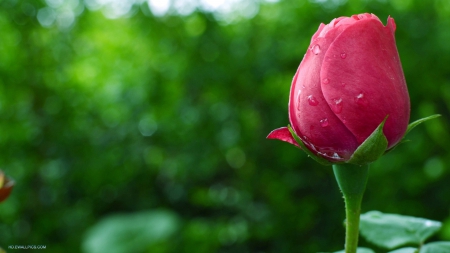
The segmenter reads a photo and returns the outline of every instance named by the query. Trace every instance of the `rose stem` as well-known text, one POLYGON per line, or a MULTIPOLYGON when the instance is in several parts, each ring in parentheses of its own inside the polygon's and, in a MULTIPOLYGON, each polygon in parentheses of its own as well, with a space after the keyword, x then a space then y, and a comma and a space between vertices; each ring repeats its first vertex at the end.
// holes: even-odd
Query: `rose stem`
POLYGON ((348 164, 334 164, 333 169, 339 188, 343 194, 346 212, 346 228, 345 249, 345 253, 356 253, 358 245, 359 229, 360 215, 362 198, 366 187, 368 176, 369 165, 361 165, 363 166, 348 164))

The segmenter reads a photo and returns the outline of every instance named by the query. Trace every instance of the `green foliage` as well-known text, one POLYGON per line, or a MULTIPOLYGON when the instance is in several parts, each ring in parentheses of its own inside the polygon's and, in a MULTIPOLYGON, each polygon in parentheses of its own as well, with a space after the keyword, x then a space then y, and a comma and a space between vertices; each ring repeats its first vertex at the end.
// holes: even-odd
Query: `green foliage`
POLYGON ((403 248, 388 252, 389 253, 446 253, 450 252, 450 242, 432 242, 424 245, 419 248, 413 248, 411 247, 403 248))
POLYGON ((407 247, 408 248, 403 248, 388 252, 389 253, 419 253, 417 252, 418 250, 417 248, 407 247))
POLYGON ((420 249, 420 253, 446 253, 450 252, 450 242, 433 242, 431 243, 426 244, 420 249))
MULTIPOLYGON (((442 225, 440 222, 426 219, 395 214, 386 214, 376 211, 371 211, 361 215, 360 227, 360 231, 366 240, 384 248, 391 249, 397 248, 404 245, 409 244, 420 246, 430 237, 439 231, 442 225)), ((443 249, 449 245, 449 243, 443 242, 433 243, 427 244, 419 251, 432 252, 427 250, 442 248, 443 249)), ((405 248, 393 252, 399 253, 404 252, 411 252, 411 248, 405 248)))
MULTIPOLYGON (((375 253, 374 251, 368 248, 360 247, 358 247, 357 252, 358 253, 375 253)), ((345 253, 345 250, 340 250, 342 251, 337 251, 333 253, 345 253)))
POLYGON ((180 228, 179 219, 175 213, 163 210, 155 210, 129 214, 118 214, 107 217, 101 220, 94 226, 87 231, 83 246, 84 252, 91 253, 108 252, 112 253, 147 252, 146 249, 158 242, 167 240, 180 228))
MULTIPOLYGON (((184 15, 171 10, 167 14, 155 15, 145 1, 138 1, 121 17, 114 16, 114 6, 102 7, 96 3, 109 1, 63 1, 3 0, 0 5, 0 168, 17 183, 9 199, 0 205, 0 246, 6 250, 9 245, 47 245, 46 253, 83 252, 82 244, 90 230, 112 214, 123 213, 130 214, 163 209, 175 213, 181 220, 174 234, 149 245, 148 252, 169 253, 173 252, 220 253, 275 252, 280 253, 329 251, 342 248, 344 233, 341 223, 344 213, 343 203, 331 169, 319 166, 290 145, 264 140, 271 130, 288 124, 287 107, 290 83, 315 31, 321 22, 327 23, 336 17, 363 12, 375 12, 384 22, 390 14, 397 23, 396 39, 411 99, 411 120, 438 113, 443 117, 428 122, 408 135, 409 145, 401 145, 372 164, 362 208, 448 221, 448 193, 450 189, 450 134, 449 130, 450 88, 447 65, 450 60, 450 3, 441 0, 377 1, 291 1, 247 1, 229 15, 198 8, 184 15)), ((450 240, 449 224, 435 239, 450 240)), ((373 247, 362 241, 360 247, 373 247)))
MULTIPOLYGON (((436 221, 420 218, 395 214, 385 214, 378 211, 371 211, 361 215, 360 226, 361 235, 368 241, 378 246, 388 249, 393 249, 407 244, 416 246, 416 248, 408 247, 397 249, 387 253, 446 253, 450 252, 450 242, 433 242, 425 244, 424 243, 427 239, 438 232, 442 225, 441 223, 436 221)), ((365 248, 358 248, 357 253, 374 253, 373 249, 365 248)), ((337 253, 345 253, 345 250, 334 252, 337 253)))
MULTIPOLYGON (((376 253, 371 249, 362 247, 358 247, 357 249, 357 253, 376 253)), ((337 251, 333 253, 345 253, 345 250, 340 250, 342 251, 337 251)), ((317 253, 321 253, 323 252, 319 252, 317 253)))

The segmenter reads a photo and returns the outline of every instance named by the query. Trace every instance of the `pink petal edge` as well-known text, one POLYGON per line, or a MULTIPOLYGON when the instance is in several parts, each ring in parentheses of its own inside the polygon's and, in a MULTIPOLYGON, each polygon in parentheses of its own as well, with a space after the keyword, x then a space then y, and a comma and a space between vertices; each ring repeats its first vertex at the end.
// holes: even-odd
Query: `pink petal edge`
POLYGON ((288 128, 286 127, 281 127, 270 132, 268 136, 265 138, 270 139, 277 139, 282 141, 287 142, 296 146, 300 148, 300 147, 293 137, 292 136, 288 128))

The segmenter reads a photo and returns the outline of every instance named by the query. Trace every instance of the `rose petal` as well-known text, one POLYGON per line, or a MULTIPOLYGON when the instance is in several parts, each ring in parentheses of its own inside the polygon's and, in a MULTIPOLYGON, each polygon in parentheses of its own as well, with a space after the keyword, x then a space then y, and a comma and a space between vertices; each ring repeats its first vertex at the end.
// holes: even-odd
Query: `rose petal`
POLYGON ((300 148, 300 147, 293 137, 292 136, 288 128, 286 127, 283 127, 276 129, 269 133, 269 135, 265 138, 270 139, 277 139, 282 141, 287 142, 296 146, 300 148))
MULTIPOLYGON (((338 153, 341 157, 348 158, 357 147, 357 141, 353 135, 331 109, 325 100, 322 93, 321 82, 324 82, 320 75, 320 68, 325 55, 334 38, 340 34, 347 26, 340 26, 336 28, 329 30, 324 37, 317 36, 312 39, 310 47, 300 65, 294 78, 291 88, 289 104, 289 116, 292 127, 308 148, 315 152, 328 153, 338 153)), ((321 26, 321 30, 325 29, 321 26)))
POLYGON ((409 120, 409 97, 403 73, 394 38, 395 23, 390 19, 386 28, 378 19, 364 15, 359 21, 348 27, 336 37, 334 41, 330 46, 325 55, 320 74, 321 79, 327 78, 330 83, 321 85, 326 103, 332 106, 337 99, 342 101, 342 112, 336 115, 356 137, 358 143, 362 143, 384 119, 389 114, 384 128, 384 132, 389 142, 388 148, 394 145, 402 138, 409 120))

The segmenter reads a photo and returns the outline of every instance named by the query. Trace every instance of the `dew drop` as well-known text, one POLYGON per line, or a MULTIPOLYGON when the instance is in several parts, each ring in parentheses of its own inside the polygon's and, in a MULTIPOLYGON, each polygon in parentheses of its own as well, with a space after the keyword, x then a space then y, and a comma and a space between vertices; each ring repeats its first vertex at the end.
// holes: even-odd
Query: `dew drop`
POLYGON ((306 98, 308 99, 308 103, 312 106, 317 106, 319 103, 314 97, 313 95, 310 95, 306 98))
POLYGON ((324 84, 328 84, 330 82, 328 78, 325 78, 323 81, 324 84))
POLYGON ((320 47, 317 43, 312 49, 313 53, 316 55, 318 55, 321 51, 320 47))
POLYGON ((334 150, 331 148, 321 148, 318 154, 324 157, 338 161, 342 161, 344 158, 340 155, 334 150))
POLYGON ((344 59, 347 57, 346 53, 341 53, 340 56, 343 60, 344 59))
POLYGON ((339 99, 333 99, 333 103, 331 105, 331 109, 337 114, 341 113, 342 111, 343 104, 342 103, 342 98, 337 98, 339 99))
POLYGON ((323 127, 327 127, 329 124, 328 120, 329 119, 325 118, 321 120, 320 121, 320 125, 323 127))
POLYGON ((338 153, 334 152, 336 153, 333 153, 332 158, 337 159, 342 159, 342 157, 340 157, 338 153))
POLYGON ((346 85, 345 81, 344 83, 343 81, 341 84, 342 87, 345 87, 346 85))
POLYGON ((299 90, 297 98, 297 110, 300 111, 301 111, 301 95, 300 97, 301 90, 299 90))
POLYGON ((358 105, 363 106, 367 106, 368 104, 368 102, 363 93, 358 94, 355 98, 355 101, 358 105))

